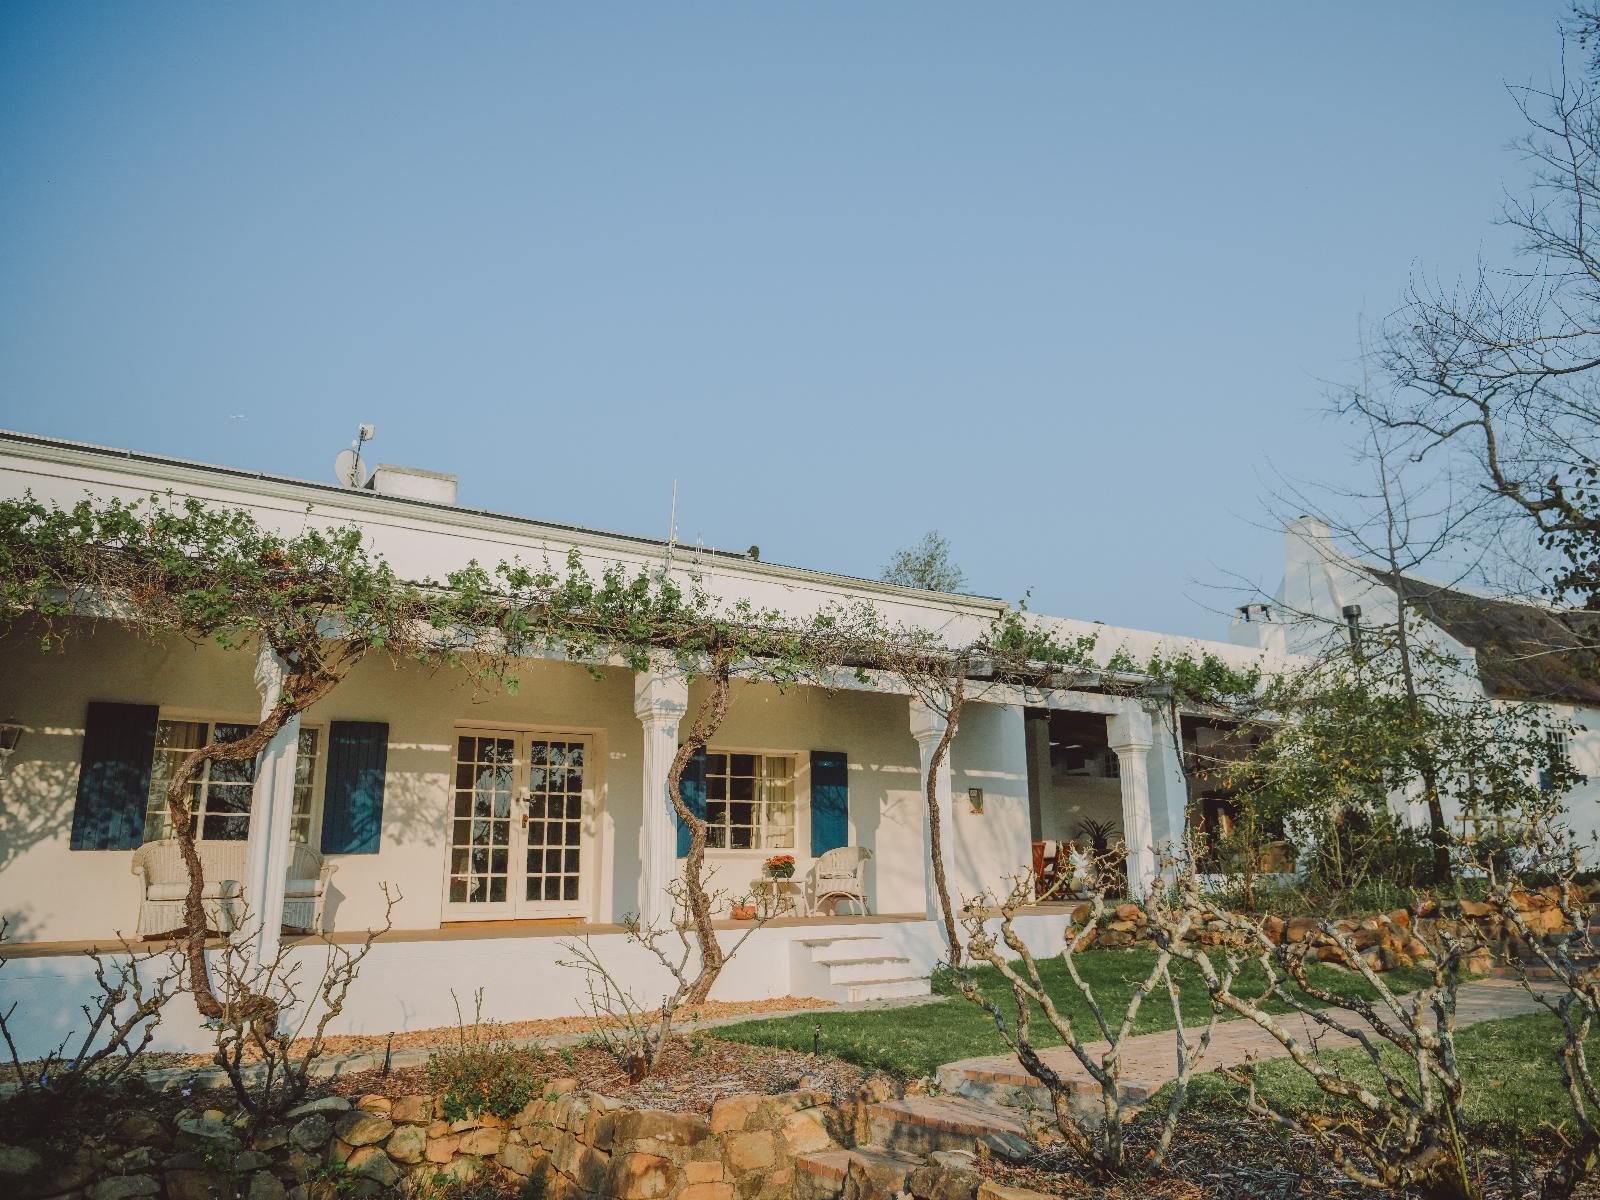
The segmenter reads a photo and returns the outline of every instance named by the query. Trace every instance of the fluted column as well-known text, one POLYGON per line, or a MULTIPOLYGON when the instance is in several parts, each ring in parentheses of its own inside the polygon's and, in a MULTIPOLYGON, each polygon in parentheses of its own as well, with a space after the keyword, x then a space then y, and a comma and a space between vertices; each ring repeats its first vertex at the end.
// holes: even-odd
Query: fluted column
POLYGON ((640 842, 641 865, 638 896, 638 911, 644 925, 668 922, 672 916, 672 901, 668 888, 676 874, 676 817, 668 790, 670 768, 678 748, 679 727, 687 708, 687 686, 683 676, 668 660, 658 659, 649 670, 636 675, 634 708, 644 732, 643 809, 640 842))
MULTIPOLYGON (((942 920, 942 912, 932 867, 933 859, 932 831, 928 813, 925 789, 935 749, 947 726, 946 718, 921 701, 914 699, 910 702, 910 730, 918 745, 920 758, 919 787, 922 802, 923 858, 926 915, 929 919, 942 920)), ((960 898, 955 893, 947 849, 954 835, 951 793, 952 789, 950 755, 946 753, 935 775, 935 791, 945 852, 942 856, 947 884, 952 890, 951 902, 959 908, 960 898)))
POLYGON ((1141 899, 1148 893, 1156 875, 1156 860, 1151 818, 1148 759, 1153 740, 1152 722, 1147 714, 1131 704, 1126 710, 1108 718, 1108 738, 1111 748, 1118 756, 1122 806, 1123 834, 1127 849, 1127 871, 1130 895, 1141 899))

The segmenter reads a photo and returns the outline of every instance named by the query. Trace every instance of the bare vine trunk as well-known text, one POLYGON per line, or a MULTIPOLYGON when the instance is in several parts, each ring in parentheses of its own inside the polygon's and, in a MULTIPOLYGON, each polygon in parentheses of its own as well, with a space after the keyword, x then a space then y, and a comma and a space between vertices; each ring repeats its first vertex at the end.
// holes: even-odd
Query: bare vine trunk
POLYGON ((208 744, 186 754, 167 786, 166 801, 174 832, 187 871, 188 885, 184 903, 183 951, 195 1004, 202 1016, 214 1020, 226 1017, 226 1008, 211 986, 205 958, 207 923, 203 900, 205 884, 203 865, 196 847, 196 828, 187 792, 208 761, 240 761, 257 758, 286 723, 318 700, 339 681, 337 676, 292 674, 284 682, 280 699, 247 736, 233 742, 208 744))
POLYGON ((699 949, 701 970, 685 998, 686 1003, 700 1003, 706 999, 725 963, 725 956, 712 926, 712 899, 705 886, 703 872, 707 835, 707 822, 689 809, 682 796, 681 785, 683 772, 695 754, 704 750, 710 738, 721 726, 727 714, 731 690, 731 664, 726 658, 716 657, 710 674, 711 692, 699 706, 694 722, 677 751, 669 772, 669 795, 678 817, 689 828, 691 836, 684 869, 685 894, 699 949))
POLYGON ((959 685, 953 695, 944 730, 932 753, 925 783, 925 793, 930 833, 931 870, 949 945, 949 957, 952 966, 960 966, 962 959, 962 948, 947 882, 942 851, 942 823, 937 784, 940 766, 946 758, 955 733, 964 697, 963 690, 959 685))

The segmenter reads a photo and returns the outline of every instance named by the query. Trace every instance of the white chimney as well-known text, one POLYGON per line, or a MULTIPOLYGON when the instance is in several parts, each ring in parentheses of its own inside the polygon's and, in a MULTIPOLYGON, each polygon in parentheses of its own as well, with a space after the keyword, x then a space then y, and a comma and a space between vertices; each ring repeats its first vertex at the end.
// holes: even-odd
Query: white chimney
POLYGON ((410 467, 381 463, 364 486, 380 495, 414 499, 436 504, 452 505, 456 503, 458 479, 456 475, 410 467))

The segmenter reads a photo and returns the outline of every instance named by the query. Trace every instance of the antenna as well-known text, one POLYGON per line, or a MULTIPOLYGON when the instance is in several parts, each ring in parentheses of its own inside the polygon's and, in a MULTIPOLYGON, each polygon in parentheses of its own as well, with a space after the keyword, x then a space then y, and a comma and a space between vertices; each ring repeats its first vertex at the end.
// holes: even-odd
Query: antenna
POLYGON ((373 439, 375 432, 374 425, 362 422, 358 427, 357 437, 348 449, 342 451, 335 457, 334 472, 336 481, 345 487, 354 489, 364 486, 365 480, 361 455, 361 450, 364 444, 373 439))
POLYGON ((678 488, 678 480, 674 478, 672 488, 671 512, 669 522, 669 536, 667 542, 664 567, 665 571, 670 571, 677 530, 676 515, 678 488))

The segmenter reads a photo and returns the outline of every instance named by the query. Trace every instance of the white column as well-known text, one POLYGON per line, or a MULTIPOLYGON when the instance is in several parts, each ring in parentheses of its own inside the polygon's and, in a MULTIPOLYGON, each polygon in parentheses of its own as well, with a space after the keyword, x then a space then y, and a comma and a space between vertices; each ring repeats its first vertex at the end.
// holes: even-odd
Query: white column
POLYGON ((1147 894, 1156 875, 1156 858, 1151 820, 1148 757, 1153 740, 1151 719, 1131 702, 1124 711, 1108 718, 1108 740, 1119 761, 1124 837, 1127 848, 1127 870, 1130 894, 1136 899, 1147 894))
MULTIPOLYGON (((920 758, 919 787, 922 809, 926 915, 929 919, 942 920, 942 912, 932 868, 933 856, 931 824, 927 814, 926 785, 935 749, 946 728, 946 718, 918 699, 912 699, 909 706, 910 730, 918 745, 920 758)), ((939 813, 946 882, 951 891, 952 904, 959 907, 960 901, 950 870, 949 847, 955 835, 952 811, 951 757, 947 752, 935 775, 935 795, 939 813)))
MULTIPOLYGON (((1149 769, 1153 840, 1158 850, 1169 849, 1174 854, 1182 853, 1187 830, 1188 812, 1188 789, 1178 744, 1174 739, 1172 723, 1174 719, 1170 706, 1163 704, 1151 714, 1153 730, 1153 745, 1149 758, 1149 769)), ((1173 872, 1169 866, 1166 871, 1170 881, 1173 872)))
MULTIPOLYGON (((257 760, 250 815, 243 886, 250 917, 241 933, 248 943, 252 962, 269 963, 278 955, 291 847, 290 841, 294 783, 296 777, 300 720, 296 713, 275 734, 257 760)), ((263 720, 278 703, 286 666, 264 642, 258 653, 255 675, 263 720)))
POLYGON ((664 923, 672 918, 672 903, 668 889, 676 874, 676 818, 668 788, 670 768, 677 751, 679 727, 687 708, 687 686, 681 672, 665 659, 656 661, 651 670, 636 675, 634 708, 644 731, 643 802, 640 848, 639 913, 642 924, 664 923))

